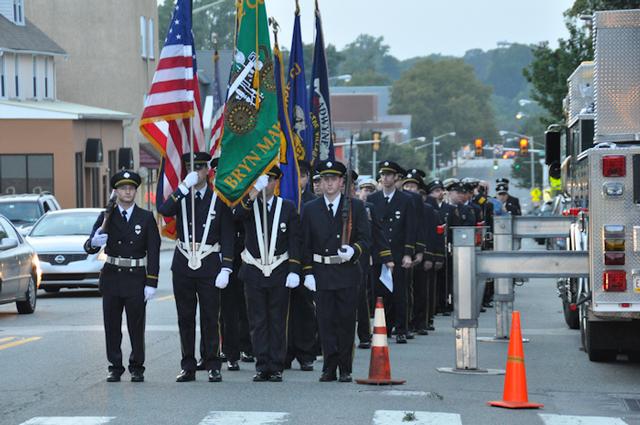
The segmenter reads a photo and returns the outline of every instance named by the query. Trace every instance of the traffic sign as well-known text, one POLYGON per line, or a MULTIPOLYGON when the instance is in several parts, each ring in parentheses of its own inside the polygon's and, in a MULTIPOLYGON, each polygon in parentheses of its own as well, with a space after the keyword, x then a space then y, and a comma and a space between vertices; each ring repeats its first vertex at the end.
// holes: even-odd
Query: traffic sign
POLYGON ((530 191, 532 202, 538 202, 541 200, 542 192, 538 187, 535 188, 530 191))

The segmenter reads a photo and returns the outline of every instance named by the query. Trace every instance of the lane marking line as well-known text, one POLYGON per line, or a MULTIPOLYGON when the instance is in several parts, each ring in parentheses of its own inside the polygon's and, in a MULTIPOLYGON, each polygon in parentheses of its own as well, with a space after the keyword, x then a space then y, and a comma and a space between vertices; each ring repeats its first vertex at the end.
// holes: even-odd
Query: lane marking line
POLYGON ((2 350, 14 347, 25 344, 31 342, 39 340, 43 337, 32 337, 18 340, 4 344, 0 345, 0 350, 2 350))
POLYGON ((198 425, 274 425, 286 422, 289 414, 285 412, 255 412, 233 411, 211 411, 198 425))
POLYGON ((628 423, 619 418, 613 417, 583 416, 560 415, 554 414, 537 414, 541 418, 545 425, 600 425, 604 424, 611 425, 626 425, 628 423))
POLYGON ((0 338, 0 343, 2 343, 10 341, 15 339, 17 337, 12 336, 10 337, 8 337, 0 338))
POLYGON ((100 425, 108 423, 116 417, 83 417, 79 416, 75 417, 55 417, 35 417, 19 425, 100 425))
POLYGON ((373 425, 394 425, 406 423, 413 425, 462 425, 461 417, 459 414, 438 412, 419 411, 407 410, 396 411, 394 410, 376 410, 372 422, 373 425), (411 415, 412 416, 411 420, 406 419, 407 415, 411 415))
POLYGON ((157 301, 162 301, 173 300, 175 298, 174 295, 167 295, 169 296, 165 296, 154 299, 157 301))

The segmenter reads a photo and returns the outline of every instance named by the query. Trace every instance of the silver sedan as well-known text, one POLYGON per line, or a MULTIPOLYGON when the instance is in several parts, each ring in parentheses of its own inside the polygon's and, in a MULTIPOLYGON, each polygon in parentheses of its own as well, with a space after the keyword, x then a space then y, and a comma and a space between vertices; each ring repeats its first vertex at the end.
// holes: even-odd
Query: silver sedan
POLYGON ((102 209, 92 208, 78 208, 61 210, 47 213, 39 219, 27 237, 28 242, 34 247, 38 254, 42 271, 42 280, 40 288, 48 292, 57 292, 62 288, 98 288, 99 275, 106 259, 103 249, 95 254, 87 254, 82 247, 89 235, 96 220, 102 209))

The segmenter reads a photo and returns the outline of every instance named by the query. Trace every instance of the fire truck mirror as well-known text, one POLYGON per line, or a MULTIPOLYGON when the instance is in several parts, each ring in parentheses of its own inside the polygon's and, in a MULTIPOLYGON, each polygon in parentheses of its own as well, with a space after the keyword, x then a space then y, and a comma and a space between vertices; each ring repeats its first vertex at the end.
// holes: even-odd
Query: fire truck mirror
POLYGON ((545 131, 545 165, 551 165, 555 163, 560 163, 561 159, 561 133, 557 131, 545 131))

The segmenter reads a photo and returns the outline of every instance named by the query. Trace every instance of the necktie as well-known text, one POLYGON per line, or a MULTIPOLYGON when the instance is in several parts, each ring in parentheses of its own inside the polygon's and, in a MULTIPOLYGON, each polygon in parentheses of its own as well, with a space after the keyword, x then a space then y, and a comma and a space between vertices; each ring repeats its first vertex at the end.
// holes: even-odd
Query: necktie
POLYGON ((389 204, 390 200, 390 198, 391 197, 387 196, 385 198, 385 204, 389 204))
POLYGON ((333 217, 334 215, 333 208, 333 204, 331 203, 328 204, 328 209, 331 216, 333 217))
POLYGON ((196 202, 201 200, 201 195, 199 191, 197 192, 196 192, 195 196, 196 202))
POLYGON ((122 213, 123 218, 125 222, 128 222, 127 213, 127 211, 125 210, 123 210, 122 213))

